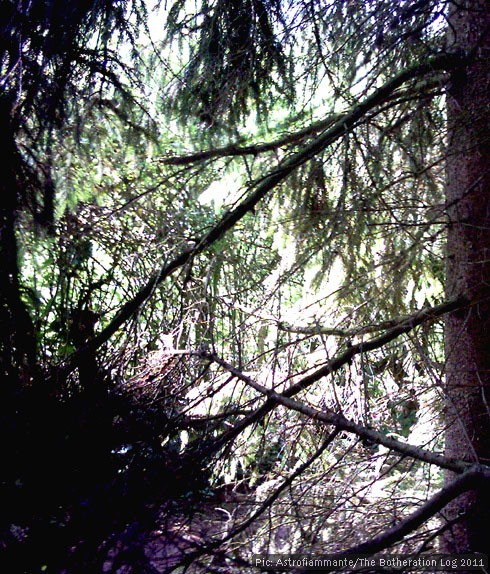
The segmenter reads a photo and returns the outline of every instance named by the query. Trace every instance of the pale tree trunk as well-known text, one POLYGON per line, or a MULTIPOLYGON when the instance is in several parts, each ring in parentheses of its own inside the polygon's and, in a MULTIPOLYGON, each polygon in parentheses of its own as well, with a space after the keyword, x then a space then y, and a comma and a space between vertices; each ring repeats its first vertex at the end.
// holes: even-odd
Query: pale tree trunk
MULTIPOLYGON (((490 2, 486 0, 461 0, 451 10, 449 32, 449 49, 471 55, 463 69, 454 74, 447 101, 448 127, 447 192, 449 221, 447 245, 447 295, 468 294, 473 304, 464 311, 454 313, 448 318, 446 326, 446 369, 447 413, 446 450, 447 456, 490 465, 490 193, 490 2)), ((455 521, 445 534, 445 547, 448 552, 488 552, 490 537, 487 530, 490 523, 490 494, 483 489, 460 496, 448 509, 448 519, 455 521)))

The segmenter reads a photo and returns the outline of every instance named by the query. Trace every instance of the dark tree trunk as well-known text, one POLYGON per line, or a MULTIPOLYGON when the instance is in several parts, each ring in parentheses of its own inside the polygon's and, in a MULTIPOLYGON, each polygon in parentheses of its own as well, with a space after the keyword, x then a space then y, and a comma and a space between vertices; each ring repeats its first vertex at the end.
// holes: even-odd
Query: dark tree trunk
POLYGON ((20 161, 14 138, 14 129, 11 118, 11 109, 6 101, 0 101, 0 129, 3 144, 0 159, 1 176, 0 181, 0 374, 3 378, 2 393, 15 391, 30 383, 35 371, 35 337, 32 322, 20 293, 17 240, 16 235, 16 222, 21 192, 19 185, 19 171, 20 161))
MULTIPOLYGON (((458 3, 452 10, 448 35, 449 49, 471 55, 469 63, 461 70, 454 74, 447 101, 448 125, 447 196, 449 208, 449 223, 447 245, 447 295, 466 294, 470 296, 472 304, 464 311, 454 313, 448 318, 446 326, 446 368, 447 414, 446 451, 447 456, 490 465, 490 182, 490 5, 487 0, 467 0, 458 3)), ((448 510, 449 518, 455 522, 445 535, 446 550, 450 552, 487 551, 489 538, 486 526, 490 523, 490 492, 468 492, 455 501, 448 510)))

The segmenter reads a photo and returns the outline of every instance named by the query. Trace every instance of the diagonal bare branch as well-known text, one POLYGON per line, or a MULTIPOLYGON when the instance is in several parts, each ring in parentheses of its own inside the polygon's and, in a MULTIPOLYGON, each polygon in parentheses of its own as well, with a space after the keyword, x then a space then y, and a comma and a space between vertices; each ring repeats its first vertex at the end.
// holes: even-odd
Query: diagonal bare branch
MULTIPOLYGON (((207 357, 260 393, 268 398, 268 402, 255 413, 260 412, 267 407, 267 412, 273 410, 278 404, 305 415, 311 419, 329 426, 334 426, 340 430, 348 432, 376 444, 381 444, 389 449, 409 457, 460 473, 468 469, 471 463, 458 460, 454 460, 401 441, 375 430, 367 428, 346 418, 343 414, 328 410, 321 411, 298 401, 292 399, 288 396, 290 389, 283 393, 279 393, 262 385, 214 354, 208 354, 207 357)), ((244 420, 236 425, 242 432, 244 420)), ((233 429, 228 434, 229 438, 236 429, 233 429)))
POLYGON ((383 445, 409 456, 430 462, 439 466, 461 472, 467 468, 467 463, 458 463, 450 462, 443 457, 419 449, 409 452, 406 444, 349 421, 342 415, 321 412, 291 400, 293 396, 306 389, 322 378, 331 374, 350 362, 357 354, 380 348, 403 334, 407 333, 426 321, 432 320, 467 305, 466 297, 460 297, 433 307, 426 307, 407 317, 381 335, 364 342, 352 346, 332 359, 325 365, 309 375, 302 378, 280 394, 259 384, 225 361, 215 355, 195 352, 195 354, 214 361, 228 371, 267 397, 266 402, 255 411, 236 423, 233 428, 225 432, 216 439, 216 448, 220 448, 237 437, 247 427, 261 420, 279 404, 302 412, 311 418, 321 420, 327 424, 333 424, 366 439, 383 445), (429 455, 437 457, 430 460, 423 458, 429 455), (310 409, 308 412, 301 409, 310 409))
MULTIPOLYGON (((160 164, 173 166, 188 165, 224 157, 255 156, 282 148, 287 145, 303 143, 306 138, 314 137, 345 118, 349 112, 332 114, 303 128, 268 142, 245 145, 238 143, 233 143, 220 147, 203 150, 181 155, 170 155, 160 159, 160 164)), ((418 98, 423 94, 434 94, 434 88, 441 87, 442 79, 437 75, 425 81, 421 82, 415 87, 411 87, 404 92, 396 91, 384 100, 384 104, 391 103, 390 107, 406 101, 418 98)))
MULTIPOLYGON (((388 548, 418 528, 452 501, 465 492, 476 488, 480 488, 490 480, 490 472, 475 465, 449 483, 411 514, 396 524, 369 540, 336 554, 332 554, 328 557, 337 560, 358 554, 371 555, 388 548)), ((297 574, 306 574, 306 571, 301 571, 297 574)))

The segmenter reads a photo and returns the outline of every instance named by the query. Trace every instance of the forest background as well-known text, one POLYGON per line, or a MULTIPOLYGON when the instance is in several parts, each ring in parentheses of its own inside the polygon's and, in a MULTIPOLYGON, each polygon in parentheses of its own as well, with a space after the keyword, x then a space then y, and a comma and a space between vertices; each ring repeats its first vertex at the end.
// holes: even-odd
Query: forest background
POLYGON ((2 443, 0 558, 4 572, 254 572, 253 553, 348 554, 486 552, 490 507, 490 432, 488 398, 490 374, 490 145, 490 11, 487 1, 217 0, 147 4, 141 0, 3 0, 0 9, 0 124, 3 141, 0 216, 0 411, 2 443))

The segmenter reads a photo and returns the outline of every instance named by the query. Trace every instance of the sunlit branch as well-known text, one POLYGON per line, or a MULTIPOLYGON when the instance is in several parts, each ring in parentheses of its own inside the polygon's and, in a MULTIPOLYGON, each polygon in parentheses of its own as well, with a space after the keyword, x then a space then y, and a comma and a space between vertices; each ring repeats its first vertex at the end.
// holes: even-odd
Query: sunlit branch
POLYGON ((342 414, 327 410, 322 411, 289 398, 289 389, 284 393, 278 393, 272 389, 265 387, 214 354, 207 355, 207 357, 260 393, 267 397, 270 402, 270 411, 278 404, 300 413, 315 421, 334 426, 338 429, 354 434, 360 438, 376 444, 381 444, 389 449, 418 460, 460 473, 466 470, 470 463, 462 461, 451 460, 443 456, 400 441, 375 430, 369 429, 348 419, 342 414))
MULTIPOLYGON (((348 118, 350 111, 331 115, 323 119, 313 123, 299 130, 269 142, 250 145, 242 145, 235 143, 217 148, 204 150, 183 155, 173 155, 160 158, 159 163, 163 165, 187 165, 217 158, 244 156, 255 156, 282 148, 288 145, 302 143, 306 138, 316 136, 321 132, 328 129, 336 123, 348 118)), ((395 92, 385 99, 383 103, 389 103, 388 109, 401 103, 420 97, 421 92, 431 94, 430 90, 441 85, 441 78, 437 77, 421 83, 417 87, 411 88, 401 93, 395 92)), ((377 113, 387 111, 383 106, 377 113)))
MULTIPOLYGON (((400 336, 409 332, 419 325, 465 306, 467 302, 464 296, 433 307, 427 307, 406 318, 381 335, 364 342, 353 345, 332 359, 325 365, 309 375, 302 378, 280 394, 257 383, 237 369, 220 358, 213 354, 195 353, 218 363, 224 368, 269 398, 267 401, 253 413, 241 420, 231 429, 216 439, 216 447, 223 446, 236 437, 247 427, 261 420, 279 404, 298 410, 296 407, 309 408, 293 401, 286 404, 292 397, 309 387, 320 379, 333 373, 349 363, 356 355, 380 348, 400 336)), ((345 425, 342 428, 359 436, 412 456, 417 453, 409 454, 406 449, 407 445, 347 420, 343 415, 321 413, 314 409, 303 413, 312 418, 318 418, 327 424, 345 425), (397 445, 403 445, 404 451, 398 450, 397 445), (332 417, 337 421, 334 423, 332 417)), ((435 454, 437 458, 429 462, 445 467, 447 460, 435 454)), ((467 467, 466 463, 461 463, 452 469, 460 472, 467 467)), ((421 449, 417 449, 418 455, 426 452, 421 449)))
POLYGON ((371 324, 349 329, 343 329, 336 327, 331 327, 319 325, 308 325, 304 326, 298 325, 290 325, 284 322, 278 322, 278 328, 285 332, 310 336, 321 335, 332 336, 346 338, 359 336, 378 332, 387 329, 393 328, 400 324, 410 320, 412 316, 408 315, 396 319, 381 321, 375 324, 371 324))
MULTIPOLYGON (((380 323, 365 325, 357 328, 347 329, 342 329, 335 327, 325 327, 320 325, 300 326, 295 326, 282 322, 278 322, 278 328, 286 332, 308 335, 322 335, 344 337, 353 337, 376 332, 386 329, 395 329, 405 324, 421 319, 425 322, 426 320, 439 318, 447 312, 445 305, 455 303, 464 304, 464 299, 447 302, 432 308, 432 313, 425 320, 421 314, 425 310, 420 310, 413 314, 379 322, 380 323)), ((366 350, 364 346, 362 350, 366 350)))
POLYGON ((380 348, 394 340, 400 336, 411 331, 417 326, 461 308, 469 304, 468 299, 464 295, 432 307, 428 306, 411 315, 406 317, 389 329, 383 334, 364 342, 353 344, 334 358, 327 362, 327 364, 301 379, 287 390, 284 395, 290 397, 307 388, 320 379, 336 371, 343 366, 351 361, 356 356, 380 348))

